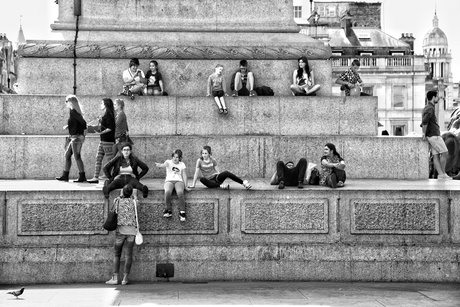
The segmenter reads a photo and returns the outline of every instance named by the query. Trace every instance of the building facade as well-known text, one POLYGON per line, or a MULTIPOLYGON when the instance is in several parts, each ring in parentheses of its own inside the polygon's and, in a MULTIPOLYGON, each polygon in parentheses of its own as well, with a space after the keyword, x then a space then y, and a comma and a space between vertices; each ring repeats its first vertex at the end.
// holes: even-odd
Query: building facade
MULTIPOLYGON (((439 112, 441 127, 445 128, 449 119, 444 114, 450 113, 454 106, 454 98, 450 91, 455 88, 452 83, 446 84, 449 80, 451 57, 447 47, 447 42, 434 20, 433 29, 427 37, 436 37, 438 41, 425 37, 426 47, 423 55, 416 55, 414 51, 414 43, 415 39, 411 33, 403 33, 399 39, 395 38, 381 30, 381 15, 382 3, 308 1, 294 0, 293 4, 308 12, 307 22, 298 19, 294 19, 301 28, 301 32, 323 41, 331 47, 332 51, 331 61, 334 74, 333 78, 337 78, 341 72, 347 70, 354 58, 361 61, 360 75, 365 85, 362 91, 378 97, 379 123, 379 132, 386 130, 392 135, 402 136, 416 134, 421 134, 421 114, 425 105, 425 92, 431 88, 448 88, 445 92, 446 102, 442 107, 445 112, 439 112), (312 16, 316 16, 313 22, 312 16)), ((334 85, 332 91, 333 95, 343 95, 338 85, 334 85)))

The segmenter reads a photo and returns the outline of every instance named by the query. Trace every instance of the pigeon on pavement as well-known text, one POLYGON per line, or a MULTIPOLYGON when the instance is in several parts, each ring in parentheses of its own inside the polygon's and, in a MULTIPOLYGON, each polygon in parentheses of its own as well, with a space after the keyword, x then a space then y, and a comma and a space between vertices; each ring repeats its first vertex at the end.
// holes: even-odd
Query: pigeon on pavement
POLYGON ((24 287, 18 290, 7 292, 7 294, 9 294, 14 295, 17 299, 18 297, 18 296, 22 295, 24 291, 25 288, 24 287))

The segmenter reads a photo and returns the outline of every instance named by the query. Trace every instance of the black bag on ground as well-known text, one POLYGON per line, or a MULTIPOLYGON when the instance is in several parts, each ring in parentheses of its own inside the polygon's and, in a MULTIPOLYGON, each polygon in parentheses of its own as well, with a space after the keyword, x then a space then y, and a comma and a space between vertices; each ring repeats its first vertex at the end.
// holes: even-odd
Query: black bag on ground
POLYGON ((259 96, 274 96, 274 92, 273 91, 270 87, 266 86, 262 86, 258 87, 255 87, 254 90, 257 94, 259 96))

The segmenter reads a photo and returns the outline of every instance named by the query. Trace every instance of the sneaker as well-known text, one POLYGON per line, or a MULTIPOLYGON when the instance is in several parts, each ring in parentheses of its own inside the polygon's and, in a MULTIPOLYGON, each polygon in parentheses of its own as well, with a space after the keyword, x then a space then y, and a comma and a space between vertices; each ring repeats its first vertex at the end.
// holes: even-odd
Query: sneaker
POLYGON ((251 90, 249 95, 250 97, 257 96, 257 93, 253 90, 251 90))
POLYGON ((449 180, 453 178, 451 177, 446 174, 441 174, 443 175, 438 175, 438 179, 445 180, 449 180))
POLYGON ((285 188, 284 181, 280 181, 278 188, 279 189, 284 189, 285 188))
POLYGON ((126 285, 130 282, 128 280, 128 275, 125 274, 123 277, 123 279, 121 283, 122 285, 126 285))
POLYGON ((118 276, 114 275, 113 275, 111 279, 105 282, 108 285, 117 285, 118 283, 118 276))
POLYGON ((337 187, 343 187, 344 185, 345 184, 341 181, 340 180, 337 184, 337 187))
POLYGON ((88 183, 92 183, 96 184, 99 183, 99 179, 97 177, 93 177, 92 179, 87 180, 88 183))
POLYGON ((224 183, 220 185, 221 190, 222 189, 227 190, 230 188, 229 185, 230 184, 224 184, 224 183))
POLYGON ((219 114, 223 114, 224 110, 221 108, 219 108, 219 114))
POLYGON ((172 216, 172 211, 170 210, 165 209, 163 212, 163 217, 166 218, 171 218, 172 216))
POLYGON ((228 110, 227 109, 223 109, 224 116, 225 115, 229 114, 228 113, 228 110))
POLYGON ((235 97, 239 96, 238 95, 238 92, 235 90, 232 91, 232 96, 235 97))
POLYGON ((248 190, 252 188, 253 187, 249 184, 248 180, 244 180, 243 182, 243 186, 248 190))
POLYGON ((298 187, 299 189, 303 189, 303 182, 301 181, 298 182, 298 187))
POLYGON ((186 215, 185 211, 180 211, 179 216, 181 222, 185 222, 186 220, 186 215))

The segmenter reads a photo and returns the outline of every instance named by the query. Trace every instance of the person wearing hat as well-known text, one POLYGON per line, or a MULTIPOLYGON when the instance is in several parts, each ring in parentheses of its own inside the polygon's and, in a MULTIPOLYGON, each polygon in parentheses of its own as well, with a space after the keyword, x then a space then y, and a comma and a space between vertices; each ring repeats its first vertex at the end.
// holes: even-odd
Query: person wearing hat
POLYGON ((303 188, 303 183, 305 176, 308 164, 306 158, 301 158, 295 167, 292 161, 285 162, 281 161, 277 161, 277 167, 276 171, 273 175, 270 182, 271 185, 278 185, 278 189, 283 189, 287 186, 296 186, 299 188, 303 188))

